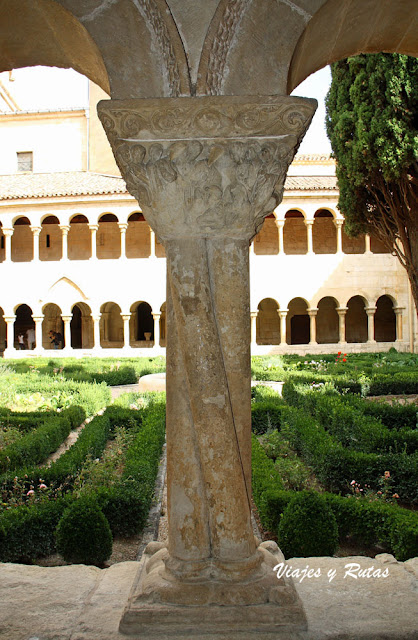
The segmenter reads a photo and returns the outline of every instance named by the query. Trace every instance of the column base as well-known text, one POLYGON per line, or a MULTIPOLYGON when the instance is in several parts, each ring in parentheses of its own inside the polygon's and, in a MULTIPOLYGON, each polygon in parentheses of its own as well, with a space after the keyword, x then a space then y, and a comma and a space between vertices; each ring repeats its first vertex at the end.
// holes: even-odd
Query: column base
POLYGON ((242 633, 255 634, 262 638, 274 633, 274 638, 281 638, 283 633, 287 640, 301 638, 301 634, 308 628, 302 603, 291 581, 284 578, 278 579, 273 567, 285 559, 274 542, 263 542, 257 551, 261 559, 253 573, 241 580, 224 580, 207 578, 183 581, 165 569, 169 557, 167 548, 159 543, 150 543, 146 549, 140 563, 136 581, 119 627, 120 633, 150 638, 185 636, 192 638, 227 634, 228 640, 243 639, 242 633))

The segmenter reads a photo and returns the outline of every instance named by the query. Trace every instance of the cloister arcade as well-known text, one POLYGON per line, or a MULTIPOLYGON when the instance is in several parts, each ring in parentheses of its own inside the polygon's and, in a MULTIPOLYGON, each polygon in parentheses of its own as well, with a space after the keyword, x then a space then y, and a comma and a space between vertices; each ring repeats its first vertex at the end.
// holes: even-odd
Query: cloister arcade
MULTIPOLYGON (((9 227, 5 216, 0 215, 0 262, 10 261, 15 262, 72 260, 136 258, 165 257, 164 249, 149 226, 141 212, 137 211, 123 215, 105 211, 94 217, 79 213, 62 216, 46 214, 40 218, 21 216, 14 217, 9 227)), ((344 231, 344 220, 334 209, 318 207, 310 218, 303 210, 290 208, 268 216, 262 229, 251 245, 251 251, 256 255, 273 255, 337 254, 390 253, 389 249, 382 244, 378 238, 366 235, 351 239, 344 231)))

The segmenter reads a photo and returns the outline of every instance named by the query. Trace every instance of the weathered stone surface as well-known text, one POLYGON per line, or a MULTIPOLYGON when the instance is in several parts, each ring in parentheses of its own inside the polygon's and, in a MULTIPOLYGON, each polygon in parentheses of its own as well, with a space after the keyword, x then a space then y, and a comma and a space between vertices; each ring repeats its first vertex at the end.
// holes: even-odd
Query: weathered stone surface
MULTIPOLYGON (((252 632, 208 634, 208 629, 200 627, 199 632, 191 627, 187 634, 174 636, 169 632, 154 636, 155 640, 165 640, 175 637, 179 640, 252 640, 259 638, 266 640, 415 640, 417 636, 416 601, 418 572, 418 558, 399 564, 390 554, 383 554, 374 559, 362 557, 334 558, 300 558, 287 560, 286 564, 294 569, 320 568, 322 576, 317 578, 294 579, 295 589, 302 600, 308 621, 308 631, 296 633, 286 631, 260 635, 260 626, 256 623, 252 632), (373 566, 383 571, 386 567, 389 572, 388 578, 344 578, 345 565, 358 562, 363 570, 373 566), (331 569, 336 571, 336 577, 330 582, 327 574, 331 569)), ((121 640, 127 637, 118 631, 119 622, 138 568, 138 562, 116 564, 105 570, 80 565, 76 566, 47 568, 10 564, 0 564, 0 640, 28 640, 32 638, 42 640, 121 640)), ((138 638, 149 638, 147 634, 140 634, 138 638)))

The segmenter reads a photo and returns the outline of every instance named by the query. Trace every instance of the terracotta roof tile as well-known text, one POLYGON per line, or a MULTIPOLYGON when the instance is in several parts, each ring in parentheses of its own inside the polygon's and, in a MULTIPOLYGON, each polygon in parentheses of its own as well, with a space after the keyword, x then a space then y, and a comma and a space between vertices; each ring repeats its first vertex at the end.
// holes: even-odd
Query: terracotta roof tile
POLYGON ((335 176, 287 176, 285 183, 285 191, 295 191, 318 190, 338 190, 337 179, 335 176))
POLYGON ((126 186, 122 178, 88 172, 79 171, 75 172, 45 173, 20 173, 0 176, 0 200, 70 196, 127 193, 126 186))
MULTIPOLYGON (((42 174, 30 173, 21 173, 6 175, 0 175, 0 200, 10 200, 36 198, 93 195, 118 194, 128 194, 124 180, 119 177, 86 172, 62 172, 60 173, 46 173, 42 174)), ((337 182, 335 176, 288 176, 285 183, 285 190, 290 191, 325 190, 337 190, 337 182)))

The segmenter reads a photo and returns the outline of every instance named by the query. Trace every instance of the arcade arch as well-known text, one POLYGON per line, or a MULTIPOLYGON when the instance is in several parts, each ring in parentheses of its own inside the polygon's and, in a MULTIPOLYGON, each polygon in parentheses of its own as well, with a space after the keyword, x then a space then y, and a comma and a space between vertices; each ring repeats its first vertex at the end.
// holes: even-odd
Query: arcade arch
POLYGON ((56 261, 61 259, 62 255, 62 236, 60 227, 60 223, 57 217, 52 215, 49 215, 44 218, 41 225, 41 229, 39 237, 39 256, 41 261, 56 261))
POLYGON ((259 302, 256 325, 256 342, 259 344, 280 344, 280 320, 278 315, 279 307, 278 303, 273 298, 266 298, 259 302))
POLYGON ((64 324, 62 318, 62 310, 56 303, 48 303, 43 307, 42 312, 44 317, 42 324, 42 346, 46 349, 51 349, 55 348, 50 335, 50 331, 60 334, 63 339, 57 347, 61 349, 65 347, 64 340, 64 324))
POLYGON ((85 260, 90 258, 91 254, 91 235, 89 227, 89 222, 86 216, 81 214, 77 214, 71 217, 69 226, 68 237, 68 258, 71 260, 85 260))
POLYGON ((109 213, 101 215, 98 221, 97 242, 97 259, 116 259, 120 257, 121 253, 121 237, 118 223, 118 219, 116 215, 109 213))
POLYGON ((374 329, 376 342, 393 342, 398 338, 396 328, 396 318, 393 301, 389 295, 381 295, 376 302, 376 311, 374 317, 374 329))
POLYGON ((33 258, 33 237, 30 220, 25 216, 20 216, 14 221, 13 230, 13 234, 11 240, 11 249, 12 261, 19 262, 31 261, 33 258))
POLYGON ((74 349, 89 349, 94 347, 94 331, 93 320, 90 306, 84 302, 78 302, 72 306, 72 317, 70 323, 71 347, 74 349))
POLYGON ((335 254, 337 251, 337 230, 334 221, 334 215, 327 209, 320 209, 314 213, 314 223, 312 228, 313 250, 314 254, 335 254))
POLYGON ((101 315, 100 322, 100 345, 104 348, 122 348, 124 345, 123 321, 121 315, 121 309, 118 304, 111 302, 107 302, 101 305, 100 311, 101 315))
POLYGON ((307 233, 304 216, 300 210, 292 209, 285 213, 285 221, 283 230, 284 246, 284 253, 288 255, 301 255, 306 254, 308 249, 307 238, 307 233))
POLYGON ((139 301, 132 304, 130 309, 131 313, 130 326, 130 333, 132 346, 152 346, 151 344, 154 340, 154 320, 151 307, 146 301, 139 301))
POLYGON ((351 297, 347 304, 347 311, 345 320, 346 334, 346 343, 363 343, 368 341, 368 319, 366 309, 367 304, 364 298, 359 295, 351 297))
POLYGON ((19 349, 23 349, 19 344, 18 336, 23 335, 24 339, 24 350, 28 349, 27 332, 29 330, 35 330, 35 323, 32 316, 32 311, 31 307, 26 304, 21 304, 15 309, 14 336, 14 340, 15 346, 19 349))
POLYGON ((332 296, 326 296, 320 300, 317 306, 318 310, 316 317, 316 339, 319 344, 337 343, 339 340, 339 317, 337 311, 338 303, 332 296))
POLYGON ((287 343, 292 345, 303 344, 308 344, 310 341, 310 319, 308 313, 308 303, 302 298, 298 297, 293 299, 292 299, 288 305, 288 312, 286 320, 287 328, 287 343))
POLYGON ((129 216, 126 234, 126 258, 145 258, 150 256, 151 252, 151 239, 150 228, 142 213, 138 212, 134 212, 129 216))

